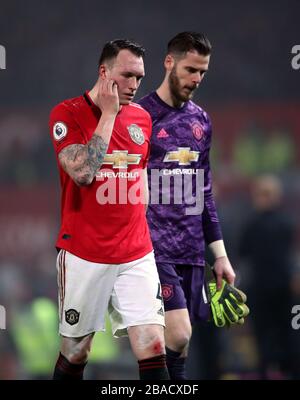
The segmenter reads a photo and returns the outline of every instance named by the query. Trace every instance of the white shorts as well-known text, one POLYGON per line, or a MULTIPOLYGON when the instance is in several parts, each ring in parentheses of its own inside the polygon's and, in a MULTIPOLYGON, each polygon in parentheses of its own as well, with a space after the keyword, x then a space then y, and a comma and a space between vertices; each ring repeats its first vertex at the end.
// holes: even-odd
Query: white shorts
POLYGON ((58 254, 57 261, 59 296, 59 331, 62 336, 73 337, 81 337, 93 332, 105 330, 105 315, 107 310, 111 320, 113 336, 127 336, 127 327, 148 324, 156 324, 164 326, 164 309, 160 284, 153 251, 137 260, 121 264, 104 264, 91 262, 80 258, 62 249, 58 254))

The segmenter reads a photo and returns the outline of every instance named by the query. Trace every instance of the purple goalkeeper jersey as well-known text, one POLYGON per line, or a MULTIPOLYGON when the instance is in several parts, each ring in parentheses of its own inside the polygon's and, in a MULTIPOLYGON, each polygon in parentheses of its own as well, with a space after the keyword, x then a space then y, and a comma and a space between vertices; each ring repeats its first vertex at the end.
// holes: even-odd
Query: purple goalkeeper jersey
POLYGON ((179 264, 204 265, 205 245, 222 238, 221 230, 212 193, 212 187, 209 154, 212 132, 210 119, 205 111, 191 101, 186 102, 179 110, 164 103, 155 91, 141 99, 138 103, 151 114, 153 125, 148 173, 150 198, 147 214, 155 255, 157 262, 167 262, 179 264), (200 193, 203 201, 198 201, 200 193))

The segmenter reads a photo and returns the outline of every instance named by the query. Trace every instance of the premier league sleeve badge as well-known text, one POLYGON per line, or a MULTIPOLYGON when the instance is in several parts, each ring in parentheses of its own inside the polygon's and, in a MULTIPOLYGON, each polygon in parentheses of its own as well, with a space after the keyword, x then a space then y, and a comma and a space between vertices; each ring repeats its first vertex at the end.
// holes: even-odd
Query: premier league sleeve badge
POLYGON ((58 141, 62 140, 67 134, 68 130, 66 124, 60 121, 58 123, 57 121, 53 127, 53 135, 55 140, 58 141))

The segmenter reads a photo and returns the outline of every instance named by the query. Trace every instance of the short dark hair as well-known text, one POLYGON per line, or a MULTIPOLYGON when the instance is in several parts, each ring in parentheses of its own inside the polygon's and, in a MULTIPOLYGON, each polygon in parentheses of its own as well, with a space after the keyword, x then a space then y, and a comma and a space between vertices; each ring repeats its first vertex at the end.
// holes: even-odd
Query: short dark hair
POLYGON ((139 44, 130 40, 124 39, 117 39, 106 43, 104 46, 98 62, 98 67, 106 61, 109 61, 116 57, 121 50, 126 49, 133 53, 135 55, 143 58, 145 54, 145 49, 139 44))
POLYGON ((188 51, 195 50, 200 54, 206 56, 211 54, 212 47, 210 42, 204 34, 195 32, 185 31, 187 32, 182 32, 178 34, 169 41, 168 46, 168 54, 182 55, 186 54, 188 51))

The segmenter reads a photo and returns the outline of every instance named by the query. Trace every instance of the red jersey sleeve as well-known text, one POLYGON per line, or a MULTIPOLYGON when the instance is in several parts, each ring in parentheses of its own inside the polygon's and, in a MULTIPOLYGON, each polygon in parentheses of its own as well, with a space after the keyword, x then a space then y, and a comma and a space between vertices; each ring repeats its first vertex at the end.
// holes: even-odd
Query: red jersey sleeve
POLYGON ((50 116, 49 125, 50 133, 53 143, 56 154, 58 155, 61 150, 67 146, 73 144, 85 144, 84 137, 81 130, 79 126, 76 122, 73 115, 71 110, 63 103, 61 103, 52 109, 50 116))

